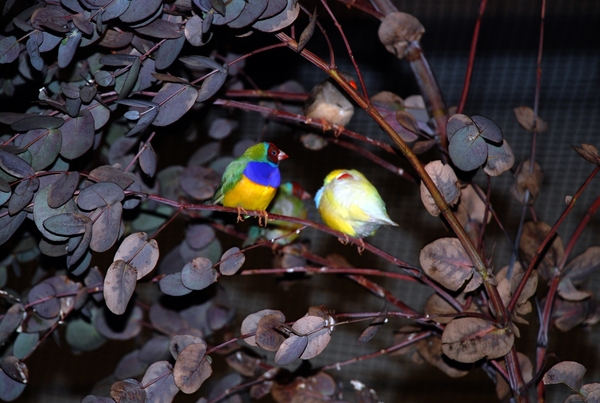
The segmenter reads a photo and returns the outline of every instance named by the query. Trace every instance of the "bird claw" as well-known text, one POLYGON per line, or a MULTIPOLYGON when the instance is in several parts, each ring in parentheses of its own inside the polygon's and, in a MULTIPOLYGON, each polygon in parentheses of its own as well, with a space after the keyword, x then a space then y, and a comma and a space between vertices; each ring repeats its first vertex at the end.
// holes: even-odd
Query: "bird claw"
POLYGON ((333 133, 336 138, 340 136, 345 129, 344 126, 337 125, 333 125, 332 130, 333 128, 333 133))
POLYGON ((263 211, 262 210, 261 215, 258 216, 259 220, 259 226, 262 226, 262 218, 264 218, 264 226, 266 227, 268 224, 268 213, 267 211, 263 211))
POLYGON ((344 238, 338 238, 338 241, 344 245, 347 245, 349 242, 350 241, 347 235, 344 234, 344 238))
POLYGON ((359 242, 358 241, 359 245, 357 245, 357 250, 360 256, 362 253, 365 249, 365 244, 362 238, 358 238, 359 242))
POLYGON ((236 223, 237 222, 244 221, 244 218, 242 217, 242 213, 243 211, 244 215, 247 215, 247 211, 242 207, 241 206, 237 206, 238 215, 236 223))

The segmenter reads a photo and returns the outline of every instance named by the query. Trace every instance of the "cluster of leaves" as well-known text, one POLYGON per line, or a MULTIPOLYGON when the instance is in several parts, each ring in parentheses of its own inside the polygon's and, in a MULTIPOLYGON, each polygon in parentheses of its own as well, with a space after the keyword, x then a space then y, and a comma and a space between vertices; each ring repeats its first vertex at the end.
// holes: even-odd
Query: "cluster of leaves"
MULTIPOLYGON (((186 164, 159 169, 152 141, 191 110, 210 105, 223 87, 240 89, 236 77, 243 59, 211 54, 208 45, 219 26, 240 35, 279 32, 297 20, 301 8, 296 0, 63 0, 56 2, 33 1, 29 9, 13 0, 5 3, 3 13, 13 15, 0 40, 0 64, 13 67, 2 70, 0 93, 11 96, 27 81, 43 83, 37 104, 22 112, 0 112, 0 121, 6 131, 0 138, 0 243, 3 247, 0 280, 5 311, 0 320, 0 342, 5 345, 0 367, 0 398, 7 401, 18 399, 28 382, 27 358, 65 322, 67 343, 76 353, 96 349, 108 340, 138 339, 140 347, 123 356, 107 382, 111 388, 85 398, 86 403, 118 401, 172 401, 177 393, 195 394, 212 372, 212 353, 220 354, 235 372, 216 381, 206 399, 242 399, 235 392, 246 388, 255 400, 269 394, 278 402, 342 401, 335 379, 321 370, 291 373, 265 363, 254 351, 274 352, 273 363, 280 366, 314 358, 325 350, 339 321, 332 308, 310 306, 305 316, 289 324, 281 310, 267 309, 248 315, 241 324, 240 337, 248 346, 232 345, 237 339, 225 331, 236 317, 225 290, 214 284, 220 276, 235 276, 246 261, 244 251, 234 247, 224 250, 214 230, 223 226, 207 224, 206 206, 189 203, 206 201, 214 194, 225 166, 253 142, 238 141, 231 156, 221 156, 221 140, 234 134, 239 124, 230 118, 215 117, 207 124, 209 141, 193 153, 186 164), (190 217, 182 241, 161 256, 156 236, 184 210, 190 217), (6 288, 8 274, 19 275, 21 263, 38 265, 27 289, 17 292, 6 288), (109 268, 93 266, 93 256, 116 250, 109 268), (46 258, 59 268, 50 273, 46 258)), ((600 264, 600 247, 592 247, 569 262, 559 236, 546 248, 556 229, 541 221, 525 223, 518 245, 522 257, 493 274, 483 239, 494 210, 477 184, 461 182, 455 172, 481 170, 492 178, 513 168, 514 156, 498 125, 484 116, 451 115, 441 130, 430 121, 423 97, 404 99, 385 91, 372 98, 369 113, 398 137, 396 145, 410 143, 405 154, 417 155, 435 146, 445 131, 449 150, 422 168, 420 193, 425 209, 433 216, 444 215, 458 236, 435 239, 420 251, 420 270, 401 263, 414 271, 402 278, 425 283, 435 291, 420 314, 340 258, 314 256, 301 242, 289 245, 255 241, 281 251, 277 262, 284 270, 313 269, 308 262, 338 270, 397 309, 367 316, 372 322, 358 338, 359 344, 367 343, 394 316, 416 318, 415 324, 400 329, 389 352, 409 354, 416 363, 426 361, 453 377, 464 376, 475 363, 497 362, 488 372, 496 376, 497 394, 503 398, 520 385, 508 385, 503 372, 520 365, 523 384, 534 378, 533 365, 526 355, 516 351, 515 342, 541 281, 551 284, 540 332, 546 333, 551 322, 562 331, 600 320, 593 294, 581 287, 600 264)), ((412 16, 390 13, 379 33, 388 50, 401 58, 417 42, 425 30, 412 16)), ((539 164, 526 160, 517 167, 511 194, 525 206, 532 205, 540 193, 543 174, 539 164)), ((528 107, 514 109, 518 120, 527 131, 541 132, 548 128, 528 107)), ((300 115, 276 110, 274 105, 238 104, 242 108, 265 112, 279 118, 312 123, 300 115)), ((314 12, 298 43, 291 47, 302 53, 318 21, 314 12)), ((583 399, 593 395, 593 387, 557 375, 583 399)), ((327 145, 328 136, 303 135, 304 146, 315 151, 327 145)), ((395 148, 341 128, 343 134, 395 154, 395 148)), ((600 166, 597 149, 584 144, 575 150, 590 162, 600 166)), ((359 402, 375 401, 375 394, 358 382, 354 383, 359 402)), ((398 264, 398 259, 357 239, 356 244, 398 264)), ((397 174, 402 170, 364 151, 364 155, 397 174)), ((323 226, 298 218, 301 223, 325 230, 323 226)), ((353 99, 368 102, 356 90, 353 99)))

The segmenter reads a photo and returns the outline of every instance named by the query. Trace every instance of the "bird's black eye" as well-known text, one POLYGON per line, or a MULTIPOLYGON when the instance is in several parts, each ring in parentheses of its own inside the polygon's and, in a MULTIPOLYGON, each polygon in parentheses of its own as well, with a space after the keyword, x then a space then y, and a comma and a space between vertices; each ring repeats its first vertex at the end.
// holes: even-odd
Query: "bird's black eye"
POLYGON ((275 156, 277 154, 276 150, 272 149, 271 151, 271 155, 275 156))

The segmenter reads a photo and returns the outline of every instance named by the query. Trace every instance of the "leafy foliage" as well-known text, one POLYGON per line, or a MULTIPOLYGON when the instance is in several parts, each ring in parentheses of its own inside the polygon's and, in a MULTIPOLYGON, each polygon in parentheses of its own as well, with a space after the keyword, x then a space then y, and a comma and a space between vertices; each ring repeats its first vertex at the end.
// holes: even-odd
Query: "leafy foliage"
MULTIPOLYGON (((513 168, 516 159, 500 127, 487 117, 457 113, 449 116, 444 107, 429 116, 431 103, 443 104, 441 94, 431 90, 405 99, 386 90, 369 99, 348 78, 309 50, 321 15, 335 17, 326 6, 309 13, 298 0, 69 0, 5 2, 3 12, 10 20, 0 37, 0 95, 13 98, 26 82, 41 88, 25 110, 0 112, 3 133, 0 145, 0 295, 2 299, 0 342, 5 346, 0 364, 0 400, 18 400, 30 380, 27 359, 64 328, 64 340, 74 353, 87 353, 105 344, 134 339, 134 348, 120 359, 102 396, 87 395, 82 402, 166 402, 176 400, 179 391, 209 402, 257 400, 269 395, 277 402, 345 401, 336 379, 324 371, 351 361, 305 371, 301 362, 315 359, 335 340, 334 330, 352 321, 370 321, 356 341, 366 345, 400 317, 414 322, 398 329, 393 345, 356 361, 384 354, 409 355, 414 362, 427 362, 452 377, 463 376, 480 364, 494 381, 499 398, 522 398, 533 375, 532 361, 515 347, 520 325, 527 325, 534 295, 541 302, 539 347, 547 348, 550 325, 564 332, 580 325, 594 325, 600 318, 593 293, 584 286, 600 265, 600 246, 593 246, 569 261, 570 243, 565 247, 554 226, 537 219, 523 223, 513 244, 521 253, 509 262, 493 262, 484 240, 488 223, 502 220, 481 188, 463 174, 481 172, 489 181, 513 168), (420 186, 421 199, 428 214, 443 217, 455 235, 436 238, 421 249, 417 268, 367 243, 306 219, 306 212, 284 215, 281 210, 250 211, 207 204, 217 189, 226 166, 255 142, 238 136, 242 127, 234 114, 221 113, 223 106, 253 111, 289 124, 300 124, 316 133, 303 133, 297 143, 314 152, 335 143, 420 186), (279 103, 309 97, 297 83, 285 82, 275 90, 243 90, 243 59, 277 47, 287 47, 322 69, 345 91, 342 102, 359 104, 394 141, 379 141, 303 114, 299 106, 279 103), (326 306, 308 306, 305 315, 289 323, 282 311, 270 307, 246 316, 241 322, 227 296, 227 279, 266 273, 279 275, 288 284, 311 273, 343 275, 386 302, 381 312, 337 314, 326 306), (297 235, 309 226, 378 256, 402 269, 402 274, 370 268, 355 268, 341 255, 318 256, 297 235), (433 291, 421 313, 366 275, 423 283, 433 291), (285 243, 238 232, 237 221, 258 215, 260 225, 286 227, 285 243), (261 49, 252 43, 244 56, 223 53, 213 42, 251 35, 281 41, 261 49), (167 145, 175 155, 183 151, 182 133, 203 140, 188 160, 165 166, 160 159, 167 145), (267 246, 277 253, 273 269, 256 269, 248 249, 267 246), (419 179, 365 148, 366 143, 389 156, 405 155, 419 179), (243 250, 223 234, 249 240, 243 250), (235 96, 252 98, 258 95, 271 101, 241 102, 235 96), (8 277, 21 277, 18 290, 8 284, 8 277), (236 371, 224 376, 220 359, 236 371), (293 24, 299 42, 285 34, 293 24), (203 129, 183 126, 202 119, 203 129), (539 279, 549 284, 548 290, 538 291, 539 279), (36 267, 36 272, 21 273, 21 266, 36 267), (300 364, 294 373, 281 367, 300 364), (208 378, 218 376, 207 388, 208 378)), ((400 59, 415 49, 422 59, 408 58, 420 80, 427 81, 429 72, 418 41, 426 30, 414 16, 399 12, 382 15, 367 2, 356 7, 382 19, 379 36, 385 48, 400 59)), ((543 377, 544 384, 565 383, 575 394, 568 401, 598 401, 598 384, 582 384, 583 366, 567 360, 552 367, 543 377)), ((511 193, 524 207, 532 207, 542 191, 544 175, 540 163, 527 158, 516 166, 511 193)), ((549 126, 526 105, 514 109, 517 121, 528 133, 543 133, 549 126)), ((573 148, 586 161, 600 166, 597 147, 586 143, 573 148)), ((352 382, 359 402, 377 401, 376 393, 357 380, 352 382)), ((352 214, 368 214, 370 207, 352 214)))

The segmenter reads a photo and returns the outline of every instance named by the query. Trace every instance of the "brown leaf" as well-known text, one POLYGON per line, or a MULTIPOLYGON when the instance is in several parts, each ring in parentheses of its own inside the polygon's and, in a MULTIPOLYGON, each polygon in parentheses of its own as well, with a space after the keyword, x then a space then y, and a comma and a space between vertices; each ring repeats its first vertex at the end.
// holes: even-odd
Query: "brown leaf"
MULTIPOLYGON (((519 364, 523 378, 524 382, 526 383, 532 380, 533 376, 533 366, 529 358, 523 353, 517 352, 519 364)), ((508 384, 499 372, 497 372, 496 377, 496 393, 500 401, 507 401, 507 400, 512 392, 508 384)), ((501 360, 500 365, 504 368, 506 368, 505 360, 501 360)))
MULTIPOLYGON (((444 164, 441 161, 437 160, 429 163, 425 166, 425 169, 444 198, 449 205, 454 205, 458 200, 460 196, 460 189, 458 185, 458 179, 454 171, 450 165, 444 164)), ((420 190, 422 202, 429 213, 434 216, 438 216, 440 212, 430 192, 421 181, 420 190)))
MULTIPOLYGON (((460 199, 457 208, 457 216, 460 216, 459 220, 463 226, 466 226, 467 221, 474 221, 480 224, 484 223, 484 216, 486 208, 486 204, 485 203, 474 189, 472 184, 469 184, 461 189, 460 199)), ((488 223, 491 221, 492 215, 488 210, 485 222, 488 223)))
POLYGON ((457 238, 440 238, 424 247, 420 253, 420 265, 428 276, 438 282, 443 286, 453 291, 457 290, 473 277, 473 265, 463 246, 457 238))
POLYGON ((314 375, 306 378, 301 377, 297 377, 291 382, 282 384, 274 383, 272 390, 272 396, 275 401, 279 403, 313 403, 330 402, 334 400, 333 397, 337 391, 337 385, 335 380, 329 375, 323 372, 319 372, 314 375))
MULTIPOLYGON (((456 314, 459 312, 443 298, 435 293, 429 297, 424 306, 424 313, 429 316, 433 316, 432 319, 439 323, 446 324, 453 320, 453 317, 439 316, 435 316, 442 314, 456 314)), ((459 302, 464 303, 464 294, 459 295, 459 302)))
POLYGON ((413 133, 417 134, 420 132, 418 128, 418 124, 416 119, 413 115, 408 112, 404 110, 397 110, 396 113, 396 118, 399 123, 407 130, 413 133))
POLYGON ((467 363, 472 363, 484 358, 497 358, 505 356, 510 350, 514 343, 514 335, 507 329, 502 329, 496 327, 486 320, 479 318, 466 317, 453 319, 446 327, 442 335, 442 348, 444 353, 450 358, 457 361, 467 363))
POLYGON ((564 299, 568 301, 579 301, 590 297, 592 294, 591 292, 587 291, 578 290, 569 278, 562 278, 558 286, 558 292, 560 296, 564 299))
MULTIPOLYGON (((525 264, 529 264, 536 253, 543 240, 552 228, 544 222, 539 221, 537 222, 525 222, 519 246, 520 252, 525 264)), ((538 274, 545 280, 552 279, 554 267, 557 266, 562 259, 564 254, 564 248, 562 240, 557 234, 553 242, 547 247, 542 259, 539 262, 537 268, 538 274)))
MULTIPOLYGON (((515 107, 513 110, 518 121, 521 126, 528 131, 531 132, 533 131, 533 125, 535 116, 533 111, 530 107, 526 106, 515 107)), ((539 117, 537 117, 536 122, 536 128, 538 133, 543 133, 548 130, 549 127, 548 124, 539 117)))
POLYGON ((203 342, 198 344, 191 344, 181 351, 175 363, 173 370, 173 374, 175 383, 183 393, 190 394, 196 392, 202 384, 212 373, 212 369, 210 364, 205 355, 206 351, 206 346, 203 342))
POLYGON ((528 200, 528 204, 533 204, 533 203, 539 194, 544 175, 538 163, 534 163, 534 167, 533 172, 530 173, 530 160, 526 159, 518 165, 515 175, 515 180, 511 186, 511 193, 520 203, 525 203, 525 192, 529 189, 530 195, 528 200))
POLYGON ((409 14, 401 12, 393 12, 386 15, 382 21, 378 31, 379 39, 389 52, 395 55, 400 59, 404 57, 404 54, 409 42, 414 41, 419 41, 425 30, 421 24, 416 18, 409 14))
MULTIPOLYGON (((280 323, 285 323, 285 315, 281 311, 268 309, 266 309, 250 314, 244 319, 241 325, 241 333, 245 334, 257 332, 258 324, 262 318, 268 315, 274 314, 280 323)), ((255 335, 244 339, 246 343, 252 346, 257 346, 255 335)))
POLYGON ((577 326, 585 324, 593 324, 597 319, 597 305, 595 299, 591 297, 580 301, 568 301, 561 298, 556 298, 554 302, 552 313, 553 322, 556 328, 564 332, 569 331, 577 326))
POLYGON ((598 153, 598 149, 594 146, 589 144, 582 143, 580 147, 572 145, 572 147, 581 157, 590 162, 596 165, 600 166, 600 157, 598 153))
POLYGON ((580 363, 572 361, 564 361, 556 364, 545 373, 542 379, 543 383, 547 385, 550 384, 554 384, 563 383, 577 393, 581 387, 586 368, 580 363))
POLYGON ((298 41, 297 53, 300 53, 304 48, 313 35, 317 19, 317 8, 315 7, 314 13, 310 16, 309 23, 302 32, 298 41))
POLYGON ((568 263, 564 270, 564 277, 568 278, 575 284, 581 283, 587 280, 592 273, 596 273, 600 265, 600 246, 591 246, 568 263))
POLYGON ((440 338, 434 336, 417 342, 416 345, 417 350, 420 355, 426 362, 439 369, 447 375, 453 378, 456 378, 464 376, 468 374, 468 367, 461 363, 450 360, 443 356, 442 347, 442 342, 440 338))

